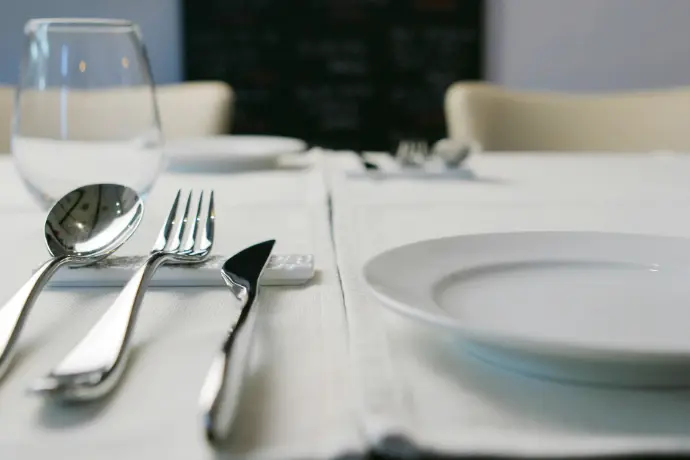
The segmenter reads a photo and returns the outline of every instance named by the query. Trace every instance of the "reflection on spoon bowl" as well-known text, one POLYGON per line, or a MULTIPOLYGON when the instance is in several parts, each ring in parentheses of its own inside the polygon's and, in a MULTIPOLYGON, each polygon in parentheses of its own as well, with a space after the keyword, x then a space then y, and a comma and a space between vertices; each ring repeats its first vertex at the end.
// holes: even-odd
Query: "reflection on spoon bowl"
POLYGON ((49 252, 55 257, 68 256, 72 259, 71 263, 93 263, 111 254, 130 238, 138 226, 143 216, 143 202, 134 190, 124 186, 112 184, 97 184, 79 188, 69 193, 54 205, 45 221, 45 237, 49 252))

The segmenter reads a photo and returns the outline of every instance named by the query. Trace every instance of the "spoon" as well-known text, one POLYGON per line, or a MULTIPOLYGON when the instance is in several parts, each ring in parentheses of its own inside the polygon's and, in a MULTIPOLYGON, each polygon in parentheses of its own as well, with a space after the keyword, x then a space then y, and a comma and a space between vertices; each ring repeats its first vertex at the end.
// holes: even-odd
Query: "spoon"
POLYGON ((28 314, 40 292, 54 273, 63 265, 82 266, 96 262, 111 254, 130 238, 138 226, 143 216, 143 202, 134 190, 121 185, 111 184, 94 184, 78 188, 70 192, 53 205, 47 217, 44 229, 45 239, 51 258, 35 271, 31 277, 0 310, 0 378, 6 373, 14 353, 14 348, 28 314))
POLYGON ((434 154, 440 157, 445 167, 449 169, 459 168, 473 151, 478 151, 479 149, 475 142, 464 142, 448 139, 441 139, 434 145, 433 150, 434 154))

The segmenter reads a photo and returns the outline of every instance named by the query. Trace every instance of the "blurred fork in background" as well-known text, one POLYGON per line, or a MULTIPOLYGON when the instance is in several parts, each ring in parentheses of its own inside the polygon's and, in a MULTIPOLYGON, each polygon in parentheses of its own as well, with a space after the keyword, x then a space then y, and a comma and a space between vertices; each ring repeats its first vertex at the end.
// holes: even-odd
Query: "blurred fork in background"
POLYGON ((427 141, 420 139, 406 139, 399 141, 395 156, 398 161, 402 166, 409 167, 422 167, 426 161, 429 155, 429 147, 427 141))

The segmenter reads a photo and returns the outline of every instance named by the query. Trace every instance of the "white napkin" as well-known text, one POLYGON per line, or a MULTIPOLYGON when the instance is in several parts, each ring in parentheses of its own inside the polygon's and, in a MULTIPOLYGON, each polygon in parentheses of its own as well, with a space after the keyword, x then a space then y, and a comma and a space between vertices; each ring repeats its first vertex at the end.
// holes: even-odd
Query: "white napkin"
MULTIPOLYGON (((347 324, 329 230, 327 200, 321 172, 317 167, 304 170, 280 170, 227 175, 166 174, 162 176, 149 198, 141 227, 119 254, 136 255, 148 253, 178 188, 215 189, 217 224, 214 254, 230 255, 254 243, 275 237, 277 254, 314 254, 319 274, 309 285, 293 287, 265 287, 256 306, 257 324, 251 367, 229 450, 233 458, 296 459, 329 457, 365 448, 354 419, 350 369, 348 365, 347 324)), ((121 385, 111 397, 101 403, 67 407, 50 405, 24 391, 32 380, 45 374, 78 342, 116 297, 117 288, 45 290, 38 300, 23 332, 15 365, 0 385, 0 459, 213 459, 225 457, 212 451, 204 440, 197 400, 210 362, 239 311, 225 288, 152 289, 145 297, 134 337, 135 351, 121 385)), ((25 194, 8 157, 0 159, 3 192, 0 196, 0 237, 4 243, 0 297, 4 302, 29 276, 33 269, 47 257, 42 235, 44 215, 25 194)))
MULTIPOLYGON (((123 287, 140 267, 145 263, 147 256, 111 256, 97 263, 83 267, 72 267, 58 271, 49 282, 46 288, 123 287)), ((158 269, 149 283, 149 287, 225 287, 220 271, 228 256, 215 255, 198 264, 167 264, 158 269)), ((273 254, 269 259, 260 278, 260 286, 296 286, 306 284, 315 276, 314 256, 310 254, 296 255, 273 254)))
POLYGON ((347 307, 352 361, 356 377, 361 422, 369 443, 384 453, 414 454, 420 451, 455 455, 576 456, 639 453, 690 452, 690 391, 641 391, 570 385, 518 375, 476 361, 464 354, 462 347, 447 340, 444 335, 387 312, 369 292, 362 276, 362 268, 369 258, 389 248, 424 239, 459 234, 527 230, 602 230, 690 236, 690 157, 612 154, 497 154, 472 157, 469 165, 476 178, 402 177, 384 172, 389 159, 377 158, 384 170, 376 176, 362 172, 360 163, 352 154, 334 154, 330 163, 335 243, 347 307))

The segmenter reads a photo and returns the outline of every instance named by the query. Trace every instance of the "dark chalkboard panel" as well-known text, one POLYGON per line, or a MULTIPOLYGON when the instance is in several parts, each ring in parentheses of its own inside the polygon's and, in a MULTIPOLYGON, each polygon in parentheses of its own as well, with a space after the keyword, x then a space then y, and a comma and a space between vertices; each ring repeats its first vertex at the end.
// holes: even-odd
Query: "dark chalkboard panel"
POLYGON ((184 0, 185 77, 190 80, 217 79, 229 82, 237 92, 236 115, 233 131, 239 133, 264 133, 294 136, 325 147, 367 149, 387 149, 402 137, 424 137, 431 140, 445 136, 442 102, 445 90, 453 81, 481 79, 483 11, 481 0, 184 0))

